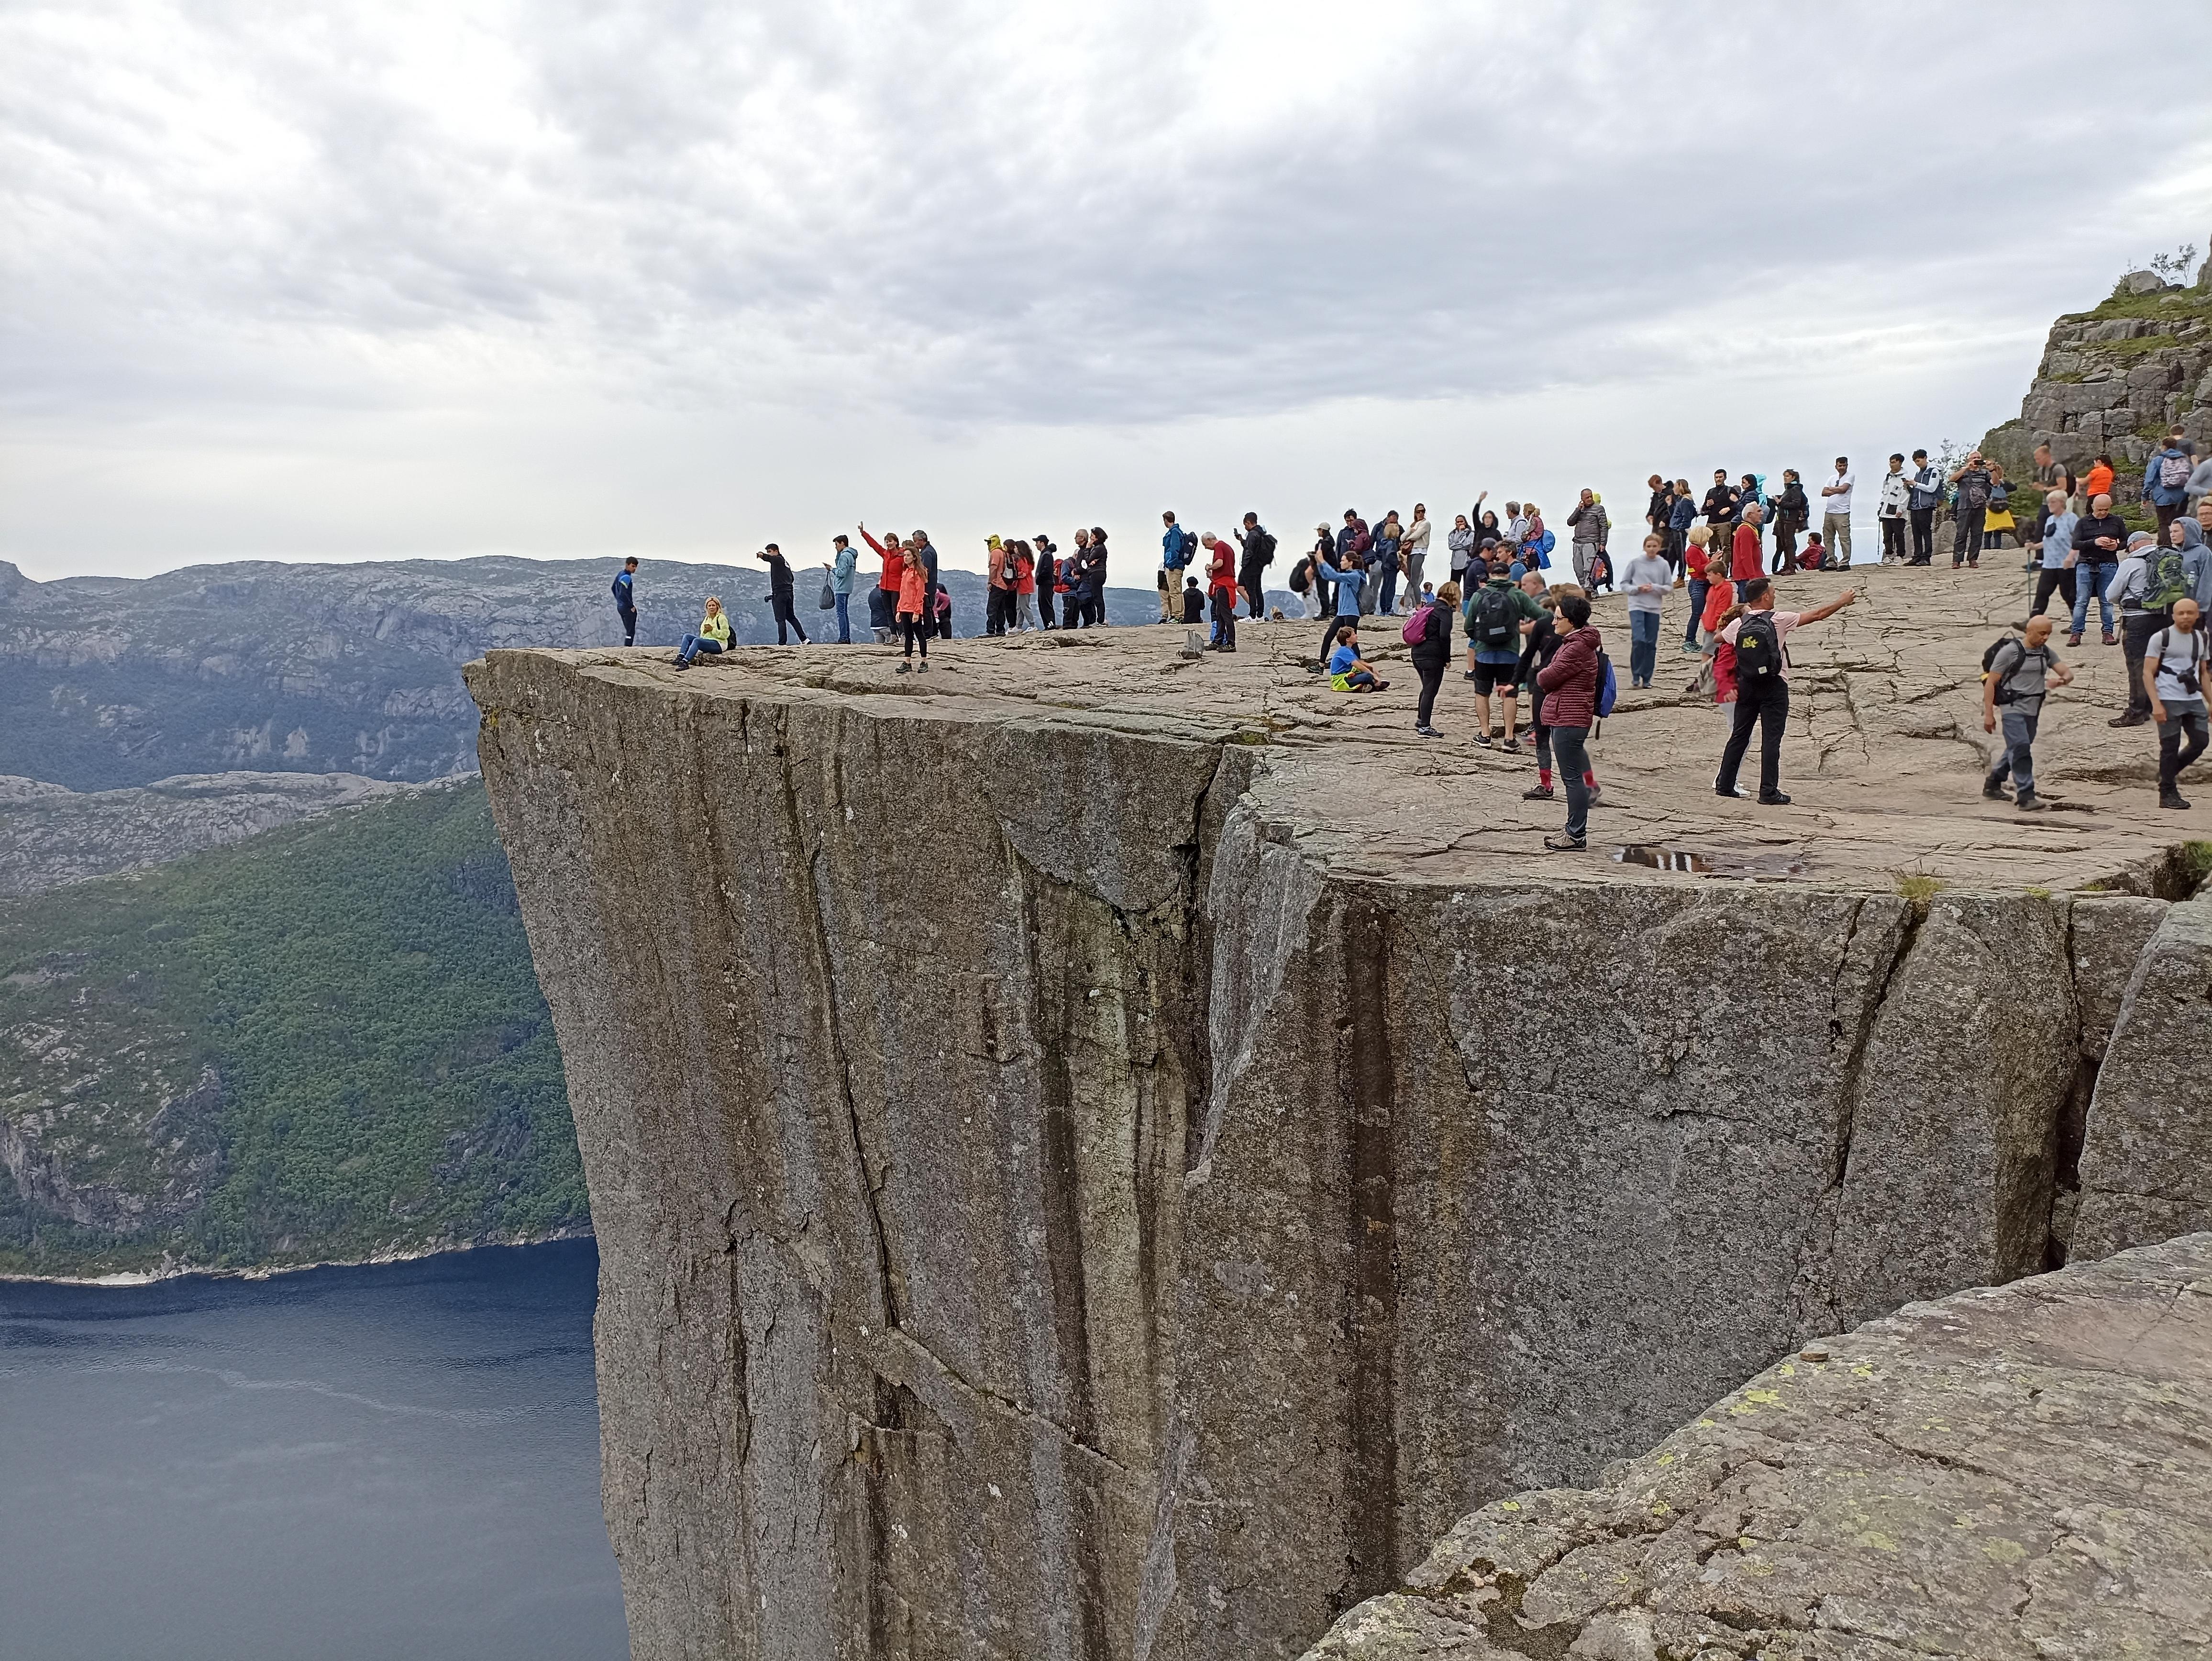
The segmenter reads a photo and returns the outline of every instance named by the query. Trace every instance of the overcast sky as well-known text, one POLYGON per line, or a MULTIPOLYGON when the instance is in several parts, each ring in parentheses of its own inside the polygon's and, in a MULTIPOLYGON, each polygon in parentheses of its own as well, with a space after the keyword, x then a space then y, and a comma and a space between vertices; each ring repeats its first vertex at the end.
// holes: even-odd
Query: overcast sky
POLYGON ((1776 471, 1975 435, 2016 410, 2051 318, 2094 303, 2132 262, 2212 233, 2212 5, 1306 4, 1298 0, 1087 5, 769 0, 753 5, 0 2, 0 553, 33 575, 146 573, 207 560, 511 553, 745 558, 766 539, 811 559, 836 529, 927 526, 951 561, 980 564, 980 536, 1107 524, 1131 581, 1156 551, 1160 508, 1224 532, 1248 506, 1291 536, 1351 505, 1452 513, 1484 488, 1559 506, 1584 483, 1636 513, 1648 472, 1776 471))

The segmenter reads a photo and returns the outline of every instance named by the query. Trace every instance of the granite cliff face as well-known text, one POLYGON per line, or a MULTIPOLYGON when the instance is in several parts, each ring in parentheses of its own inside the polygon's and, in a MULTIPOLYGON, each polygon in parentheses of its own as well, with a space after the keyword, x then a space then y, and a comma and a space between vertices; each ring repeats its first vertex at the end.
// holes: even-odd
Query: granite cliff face
POLYGON ((2013 480, 2032 478, 2033 447, 2048 441, 2057 459, 2082 473, 2100 452, 2110 453, 2115 464, 2115 495, 2123 504, 2140 501, 2143 464, 2172 424, 2180 423, 2202 454, 2212 449, 2212 258, 2193 287, 2168 283, 2148 271, 2129 274, 2106 301, 2088 312, 2062 316, 2052 326, 2020 416, 1990 432, 1981 442, 1984 452, 2002 461, 2013 480))
MULTIPOLYGON (((2203 1124, 2159 1088, 2207 1029, 2194 867, 2137 817, 1986 830, 1961 724, 1972 685, 1929 638, 1932 585, 1805 645, 1789 814, 1718 818, 1704 758, 1711 713, 1657 694, 1625 700, 1600 751, 1614 835, 1797 872, 1764 885, 1627 865, 1544 863, 1512 757, 1407 739, 1402 708, 1332 696, 1295 667, 1307 630, 1268 630, 1237 660, 1182 664, 1164 632, 957 648, 923 683, 872 658, 766 654, 680 680, 646 654, 500 653, 471 669, 483 764, 565 1060, 604 1262, 599 1336, 607 1508, 639 1658, 1295 1656, 1357 1601, 1395 1585, 1463 1513, 1517 1489, 1588 1482, 1805 1342, 1921 1299, 2044 1271, 2079 1233, 2106 1250, 2206 1224, 2203 1124)), ((2015 604, 1990 572, 1939 590, 1960 605, 2015 604)), ((2080 806, 2118 798, 2083 769, 2080 806)))

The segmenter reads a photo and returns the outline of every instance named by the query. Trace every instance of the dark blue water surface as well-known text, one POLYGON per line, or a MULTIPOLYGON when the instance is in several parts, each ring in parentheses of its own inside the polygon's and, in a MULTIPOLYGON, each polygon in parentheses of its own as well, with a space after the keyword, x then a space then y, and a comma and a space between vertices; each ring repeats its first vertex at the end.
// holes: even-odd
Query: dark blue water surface
POLYGON ((258 1281, 185 1280, 133 1289, 0 1284, 0 1653, 11 1661, 620 1661, 627 1655, 617 1575, 600 1518, 591 1335, 597 1267, 594 1247, 581 1242, 455 1254, 401 1265, 312 1271, 258 1281))

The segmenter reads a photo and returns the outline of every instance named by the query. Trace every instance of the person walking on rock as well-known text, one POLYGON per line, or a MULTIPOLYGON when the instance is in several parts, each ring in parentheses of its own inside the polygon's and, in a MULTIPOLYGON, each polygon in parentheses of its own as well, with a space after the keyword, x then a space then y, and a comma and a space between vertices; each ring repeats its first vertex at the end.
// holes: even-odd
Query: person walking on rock
POLYGON ((675 666, 679 671, 688 670, 698 654, 718 655, 730 648, 732 636, 730 623, 718 596, 709 596, 705 602, 704 616, 697 631, 686 636, 679 648, 675 666))
POLYGON ((2179 550, 2159 550, 2156 539, 2148 532, 2136 531, 2128 536, 2124 557, 2107 584, 2106 594, 2118 610, 2129 697, 2124 711, 2108 723, 2117 727, 2144 725, 2150 718, 2150 697, 2142 669, 2147 642, 2152 635, 2169 622, 2168 611, 2173 601, 2189 592, 2179 550))
POLYGON ((1929 463, 1925 449, 1916 449, 1911 457, 1914 465, 1907 505, 1911 541, 1910 564, 1924 567, 1932 563, 1934 519, 1943 502, 1943 482, 1941 471, 1929 463))
POLYGON ((850 644, 849 603, 855 580, 857 553, 851 546, 848 537, 842 533, 833 536, 833 558, 830 575, 839 644, 850 644))
POLYGON ((2202 682, 2208 650, 2198 602, 2188 598, 2175 604, 2172 624, 2154 635, 2148 643, 2142 673, 2160 740, 2159 786, 2160 808, 2185 810, 2191 805, 2179 794, 2179 773, 2203 753, 2209 740, 2207 708, 2202 682))
POLYGON ((1884 566, 1902 564, 1907 561, 1907 529, 1912 483, 1905 472, 1905 456, 1894 452, 1888 459, 1887 470, 1881 481, 1876 516, 1882 541, 1881 562, 1884 566))
POLYGON ((1433 722, 1434 704, 1452 657, 1451 630, 1462 593, 1457 583, 1448 581, 1418 608, 1407 627, 1413 634, 1407 655, 1419 681, 1414 732, 1421 737, 1441 737, 1433 722))
POLYGON ((1593 581, 1592 573, 1607 543, 1610 518, 1591 488, 1582 489, 1577 506, 1570 513, 1566 522, 1572 532, 1571 562, 1577 583, 1588 588, 1593 581))
POLYGON ((2068 645, 2081 645, 2090 600, 2094 595, 2100 608, 2103 645, 2116 645, 2112 599, 2107 591, 2130 535, 2127 526, 2112 510, 2112 500, 2107 492, 2092 495, 2089 514, 2078 521, 2072 534, 2075 559, 2075 596, 2068 645))
POLYGON ((790 644, 787 631, 796 632, 799 644, 808 644, 808 637, 798 618, 793 600, 794 582, 793 571, 775 543, 769 543, 756 557, 768 564, 771 584, 769 599, 776 625, 779 646, 790 644))
MULTIPOLYGON (((2069 684, 2073 672, 2049 646, 2053 626, 2048 615, 2031 616, 2021 636, 2006 636, 1998 644, 1984 673, 1982 723, 1984 733, 1996 733, 2002 721, 2004 746, 1984 783, 1983 796, 1992 800, 2005 800, 2005 779, 2009 770, 2017 809, 2039 812, 2046 806, 2035 793, 2032 753, 2047 689, 2069 684)), ((2063 502, 2063 493, 2051 493, 2063 502)))
POLYGON ((1835 459, 1835 476, 1821 488, 1824 513, 1824 535, 1832 562, 1838 569, 1848 567, 1851 559, 1850 520, 1854 481, 1846 456, 1835 459))
POLYGON ((619 620, 623 630, 623 644, 626 647, 634 647, 637 622, 634 583, 640 561, 635 557, 629 557, 612 581, 612 593, 619 620))
POLYGON ((2063 488, 2051 488, 2031 533, 2030 548, 2038 554, 2040 567, 2031 615, 2044 613, 2054 591, 2060 595, 2069 618, 2074 609, 2075 589, 2075 557, 2071 538, 2079 517, 2071 511, 2069 496, 2063 488))
POLYGON ((1641 554, 1629 561, 1622 574, 1622 587, 1626 596, 1632 640, 1631 682, 1632 688, 1650 688, 1656 674, 1663 598, 1671 588, 1671 569, 1663 556, 1664 538, 1656 532, 1645 538, 1641 554))
POLYGON ((1774 610, 1771 580, 1759 576, 1744 587, 1745 614, 1722 629, 1719 637, 1734 648, 1737 692, 1734 721, 1715 786, 1717 795, 1741 797, 1736 780, 1755 725, 1761 742, 1759 802, 1768 805, 1787 805, 1790 800, 1779 788, 1780 751, 1789 710, 1787 636, 1800 626, 1820 621, 1856 602, 1856 591, 1848 589, 1832 601, 1802 612, 1778 612, 1774 610))
POLYGON ((1536 686, 1542 691, 1552 750, 1567 800, 1567 818, 1561 832, 1546 837, 1543 845, 1549 851, 1585 850, 1589 791, 1583 780, 1588 766, 1587 739, 1595 720, 1601 636, 1589 624, 1590 603, 1583 594, 1570 592, 1558 597, 1555 625, 1564 637, 1550 662, 1536 672, 1536 686))

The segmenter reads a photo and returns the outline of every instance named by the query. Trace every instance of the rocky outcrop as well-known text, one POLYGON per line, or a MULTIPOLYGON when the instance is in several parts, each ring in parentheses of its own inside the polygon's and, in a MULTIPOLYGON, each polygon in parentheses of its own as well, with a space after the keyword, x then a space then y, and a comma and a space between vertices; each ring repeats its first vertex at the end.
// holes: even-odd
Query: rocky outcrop
POLYGON ((2032 478, 2032 450, 2038 442, 2050 442, 2056 458, 2081 473, 2100 452, 2111 453, 2116 470, 2115 496, 2123 504, 2140 501, 2142 465, 2172 425, 2179 421, 2203 453, 2212 447, 2212 295, 2201 278, 2193 288, 2169 283, 2151 271, 2130 272, 2097 308, 2062 317, 2053 325, 2019 417, 1990 431, 1982 441, 1984 451, 2002 461, 2014 481, 2032 478))
POLYGON ((2183 1658, 2212 1652, 2212 1448, 2201 1431, 2212 1410, 2212 1235, 2201 1234, 2095 1264, 1907 1309, 1808 1348, 1718 1399, 1705 1414, 1586 1490, 1528 1492, 1487 1505, 1458 1522, 1398 1591, 1346 1614, 1307 1661, 1483 1661, 1486 1658, 1570 1657, 1597 1661, 1813 1661, 1813 1658, 1958 1658, 1961 1661, 2096 1661, 2123 1655, 2183 1658))
MULTIPOLYGON (((2172 910, 2174 860, 2131 823, 1982 833, 1969 751, 1953 806, 1935 772, 1881 825, 1795 809, 1761 833, 1788 881, 1717 881, 1673 867, 1541 864, 1510 757, 1409 744, 1380 702, 1330 700, 1284 657, 1188 666, 1162 635, 975 645, 908 681, 863 655, 763 654, 684 680, 638 655, 499 653, 471 669, 484 767, 562 1047, 604 1258, 599 1341, 606 1506, 639 1657, 1293 1656, 1358 1600, 1395 1585, 1460 1515, 1515 1490, 1588 1482, 1802 1343, 1904 1302, 2039 1271, 2063 1253, 2076 1183, 2130 1183, 2082 1155, 2083 1104, 2131 1048, 2133 952, 2172 910), (1978 881, 1896 891, 1888 873, 1907 860, 1978 881)), ((1876 771, 1902 768, 1942 696, 1906 684, 1899 654, 1925 647, 1929 611, 1916 601, 1893 649, 1852 636, 1790 746, 1792 770, 1850 766, 1861 745, 1826 733, 1899 730, 1876 771)), ((1651 772, 1684 713, 1658 698, 1617 715, 1615 837, 1692 840, 1714 799, 1651 772)))
POLYGON ((0 897, 21 897, 111 873, 139 869, 249 837, 314 815, 380 799, 405 787, 345 774, 228 773, 169 778, 143 788, 82 793, 26 778, 0 777, 0 897))

